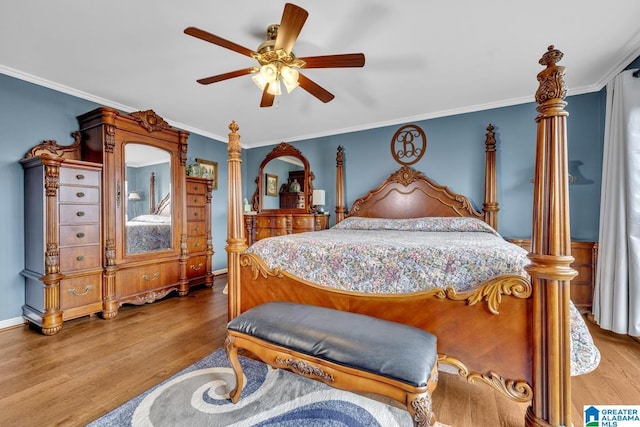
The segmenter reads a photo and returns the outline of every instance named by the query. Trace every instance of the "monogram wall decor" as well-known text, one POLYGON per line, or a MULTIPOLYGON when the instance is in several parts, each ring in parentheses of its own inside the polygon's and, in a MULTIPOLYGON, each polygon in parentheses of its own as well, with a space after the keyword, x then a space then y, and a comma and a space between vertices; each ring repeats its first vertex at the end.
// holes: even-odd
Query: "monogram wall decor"
POLYGON ((427 145, 427 139, 423 130, 416 125, 410 124, 402 127, 395 133, 391 141, 391 149, 392 155, 397 162, 403 165, 410 165, 414 164, 420 160, 426 151, 427 145))

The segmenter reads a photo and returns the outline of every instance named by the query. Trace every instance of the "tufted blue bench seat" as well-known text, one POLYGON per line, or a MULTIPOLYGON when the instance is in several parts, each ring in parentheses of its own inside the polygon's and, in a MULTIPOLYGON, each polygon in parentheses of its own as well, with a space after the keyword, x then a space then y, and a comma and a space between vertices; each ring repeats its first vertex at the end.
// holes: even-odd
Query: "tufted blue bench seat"
POLYGON ((413 327, 364 315, 309 305, 284 302, 273 302, 263 304, 246 311, 228 323, 226 349, 236 376, 236 388, 230 393, 233 403, 238 402, 243 385, 243 374, 238 358, 238 348, 246 349, 274 368, 282 368, 344 390, 374 393, 392 398, 407 407, 415 426, 433 425, 435 421, 431 406, 431 394, 437 385, 437 341, 435 335, 413 327))

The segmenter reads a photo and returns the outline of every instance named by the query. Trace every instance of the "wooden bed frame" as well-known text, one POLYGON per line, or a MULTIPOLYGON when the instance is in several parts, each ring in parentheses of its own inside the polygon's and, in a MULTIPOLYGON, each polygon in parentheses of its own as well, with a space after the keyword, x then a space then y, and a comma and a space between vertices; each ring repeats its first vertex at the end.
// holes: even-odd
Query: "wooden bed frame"
MULTIPOLYGON (((440 289, 402 295, 368 294, 340 291, 302 280, 279 269, 270 270, 262 260, 253 254, 247 254, 242 209, 241 152, 237 123, 231 122, 228 149, 229 155, 228 244, 229 318, 233 318, 254 306, 269 301, 291 301, 329 307, 371 315, 423 328, 438 336, 439 362, 453 367, 470 382, 486 383, 515 401, 531 401, 525 417, 526 426, 571 426, 569 284, 577 272, 571 268, 567 160, 564 67, 556 65, 563 55, 551 45, 539 63, 547 67, 537 75, 540 85, 536 95, 538 106, 536 163, 534 188, 531 262, 527 269, 530 281, 518 276, 504 276, 491 280, 473 291, 462 293, 440 289)), ((451 192, 411 168, 402 167, 378 187, 354 202, 348 216, 397 218, 427 216, 461 216, 481 218, 497 230, 497 212, 495 166, 495 139, 491 125, 487 131, 485 198, 482 213, 476 211, 466 197, 451 192)), ((345 218, 343 159, 340 147, 337 155, 336 221, 345 218)))

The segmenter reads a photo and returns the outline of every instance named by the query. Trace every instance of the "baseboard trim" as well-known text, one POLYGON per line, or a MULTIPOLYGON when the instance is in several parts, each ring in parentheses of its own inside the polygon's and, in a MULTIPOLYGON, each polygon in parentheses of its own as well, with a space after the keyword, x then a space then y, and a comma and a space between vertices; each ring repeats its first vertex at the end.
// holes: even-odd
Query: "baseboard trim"
POLYGON ((228 270, 227 268, 222 268, 224 269, 214 270, 213 272, 214 276, 223 275, 223 274, 227 274, 228 270))
POLYGON ((26 322, 24 318, 22 317, 18 317, 14 318, 8 319, 1 321, 0 322, 0 332, 4 330, 11 329, 20 326, 24 325, 26 322))

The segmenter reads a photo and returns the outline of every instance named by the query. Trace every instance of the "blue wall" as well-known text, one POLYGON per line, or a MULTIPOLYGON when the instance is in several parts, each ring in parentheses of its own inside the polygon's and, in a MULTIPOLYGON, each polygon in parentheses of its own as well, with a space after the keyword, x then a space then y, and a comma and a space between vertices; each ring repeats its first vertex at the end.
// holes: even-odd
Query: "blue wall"
MULTIPOLYGON (((485 136, 487 124, 491 123, 495 128, 497 143, 497 171, 499 212, 498 230, 504 237, 530 237, 531 231, 533 177, 536 139, 535 103, 416 122, 427 135, 427 152, 413 167, 455 192, 469 196, 477 209, 481 209, 484 198, 485 136)), ((391 138, 401 126, 394 126, 291 143, 306 156, 315 175, 314 188, 326 190, 326 210, 332 213, 331 222, 335 222, 335 176, 336 150, 339 145, 344 146, 345 160, 346 202, 348 207, 359 197, 380 183, 401 166, 393 159, 390 149, 391 138)), ((605 91, 568 98, 568 155, 571 173, 580 179, 570 187, 572 237, 577 240, 596 240, 598 235, 599 208, 605 99, 605 91)), ((246 155, 245 170, 257 173, 260 163, 273 146, 250 149, 246 155)), ((253 185, 254 175, 249 174, 246 194, 249 198, 255 189, 253 185)))
MULTIPOLYGON (((534 120, 536 106, 532 103, 517 106, 417 122, 427 135, 428 143, 426 154, 414 167, 452 190, 469 196, 478 207, 482 206, 484 179, 484 137, 488 123, 494 124, 498 143, 499 231, 505 237, 530 237, 532 205, 532 185, 529 181, 533 175, 536 126, 534 120)), ((63 145, 73 142, 70 134, 78 128, 76 117, 98 106, 94 103, 0 74, 0 188, 3 200, 0 206, 0 326, 20 318, 24 295, 24 279, 19 275, 24 265, 23 172, 19 162, 27 150, 45 140, 52 139, 63 145)), ((346 201, 348 205, 398 168, 390 153, 390 140, 400 125, 292 143, 308 158, 315 176, 314 188, 326 190, 326 210, 332 213, 331 222, 335 221, 335 173, 336 151, 339 144, 345 148, 346 201)), ((569 159, 584 180, 570 187, 572 232, 574 239, 595 240, 598 234, 599 201, 605 96, 604 91, 569 98, 569 159)), ((214 250, 213 266, 215 270, 226 268, 227 147, 225 143, 191 133, 188 154, 189 159, 202 158, 218 162, 218 189, 214 191, 212 215, 214 250)), ((253 194, 258 166, 273 146, 243 151, 243 189, 247 199, 253 194)))

